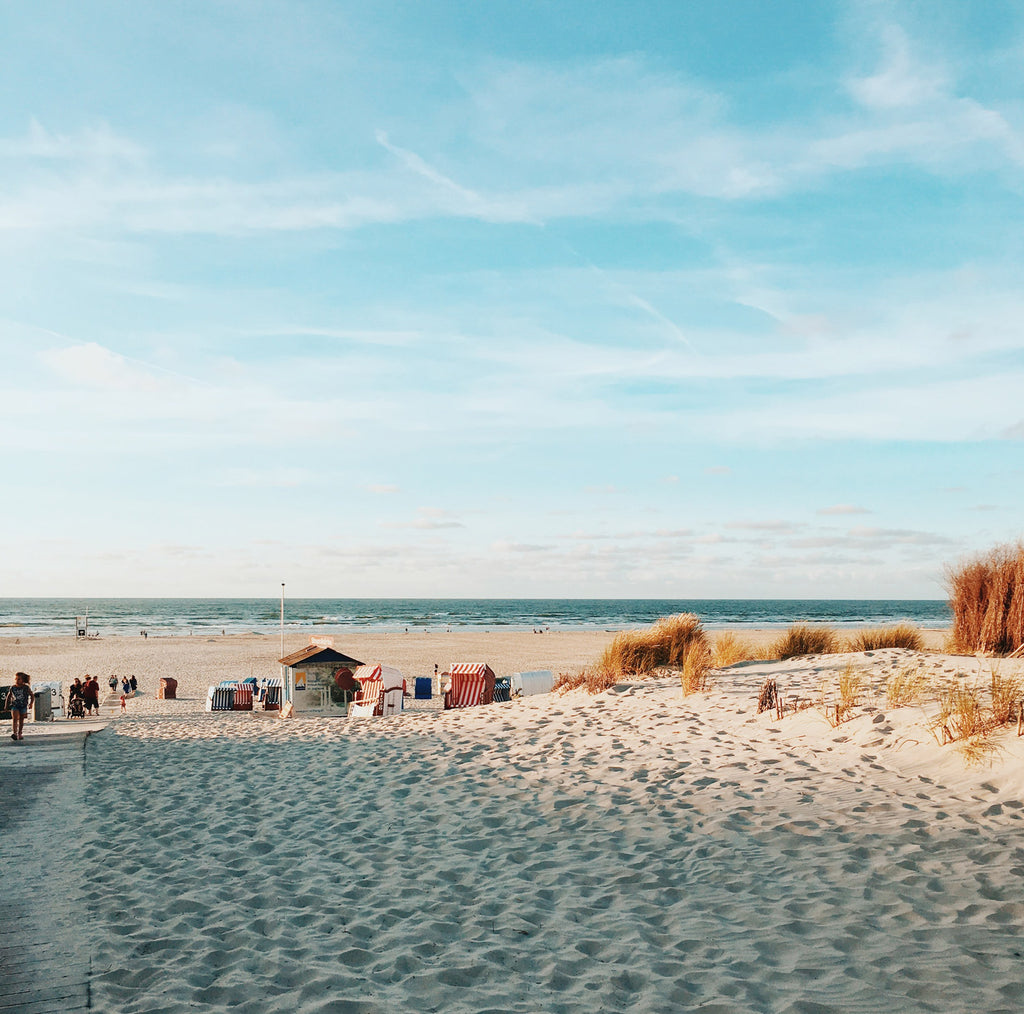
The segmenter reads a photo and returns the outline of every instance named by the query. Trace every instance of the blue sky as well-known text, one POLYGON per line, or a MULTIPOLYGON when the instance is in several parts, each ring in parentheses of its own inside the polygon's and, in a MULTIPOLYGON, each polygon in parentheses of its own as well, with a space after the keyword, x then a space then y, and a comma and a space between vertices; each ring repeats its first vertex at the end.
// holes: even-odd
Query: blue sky
POLYGON ((641 3, 45 2, 0 7, 0 446, 5 457, 0 595, 193 595, 294 596, 943 597, 943 565, 1019 535, 1024 483, 1024 232, 1024 12, 1014 3, 641 3))

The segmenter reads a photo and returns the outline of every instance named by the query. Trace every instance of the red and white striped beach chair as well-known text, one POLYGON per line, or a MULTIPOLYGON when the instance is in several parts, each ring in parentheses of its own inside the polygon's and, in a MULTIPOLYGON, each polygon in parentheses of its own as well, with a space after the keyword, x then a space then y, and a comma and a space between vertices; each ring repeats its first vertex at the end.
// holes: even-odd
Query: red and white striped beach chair
POLYGON ((361 689, 353 701, 348 712, 351 717, 379 717, 397 714, 403 710, 404 686, 405 682, 400 671, 392 667, 378 664, 360 666, 353 673, 353 677, 361 684, 361 689))
POLYGON ((361 680, 361 690, 354 699, 349 710, 349 714, 354 717, 372 717, 380 715, 382 711, 383 681, 379 677, 361 680))
POLYGON ((371 717, 380 716, 382 712, 383 680, 380 664, 356 666, 352 675, 359 685, 359 689, 350 706, 348 713, 350 717, 371 717))
POLYGON ((460 663, 451 665, 450 672, 451 681, 444 697, 444 709, 457 709, 492 703, 493 697, 495 675, 486 663, 460 663))

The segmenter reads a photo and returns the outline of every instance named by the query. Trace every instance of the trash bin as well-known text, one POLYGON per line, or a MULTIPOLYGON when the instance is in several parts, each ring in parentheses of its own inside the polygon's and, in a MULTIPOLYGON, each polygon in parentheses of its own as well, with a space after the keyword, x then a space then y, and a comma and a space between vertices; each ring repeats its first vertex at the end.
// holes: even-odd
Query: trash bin
POLYGON ((177 680, 173 678, 161 678, 159 682, 158 699, 176 699, 176 694, 177 680))
POLYGON ((36 722, 53 720, 51 695, 48 688, 35 694, 34 705, 34 719, 36 722))
POLYGON ((34 715, 35 721, 51 721, 57 718, 66 717, 63 708, 64 699, 62 691, 62 685, 60 681, 41 681, 33 683, 32 688, 36 696, 36 704, 34 715), (39 698, 44 697, 49 699, 50 711, 45 718, 41 717, 39 698))

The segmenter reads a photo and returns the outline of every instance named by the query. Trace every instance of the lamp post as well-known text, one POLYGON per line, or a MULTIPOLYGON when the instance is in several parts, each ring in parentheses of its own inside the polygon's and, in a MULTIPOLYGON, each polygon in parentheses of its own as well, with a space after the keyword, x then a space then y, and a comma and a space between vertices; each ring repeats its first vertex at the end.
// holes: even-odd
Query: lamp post
MULTIPOLYGON (((283 663, 281 665, 281 705, 282 709, 291 699, 288 684, 287 671, 283 663)), ((284 595, 285 583, 281 582, 280 616, 280 658, 284 659, 284 595)))

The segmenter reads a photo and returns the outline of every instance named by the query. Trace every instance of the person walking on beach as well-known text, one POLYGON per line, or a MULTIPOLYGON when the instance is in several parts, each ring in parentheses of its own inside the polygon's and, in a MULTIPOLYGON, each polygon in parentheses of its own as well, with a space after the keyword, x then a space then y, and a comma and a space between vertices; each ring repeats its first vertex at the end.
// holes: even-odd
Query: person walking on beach
POLYGON ((92 716, 94 707, 97 714, 99 709, 98 694, 98 685, 93 678, 87 674, 85 682, 82 688, 83 703, 84 703, 86 715, 92 716))
POLYGON ((11 739, 15 741, 23 740, 23 728, 28 709, 34 701, 34 695, 30 687, 30 678, 26 673, 17 672, 15 676, 15 685, 9 689, 5 703, 5 708, 9 708, 12 713, 12 732, 11 739))

